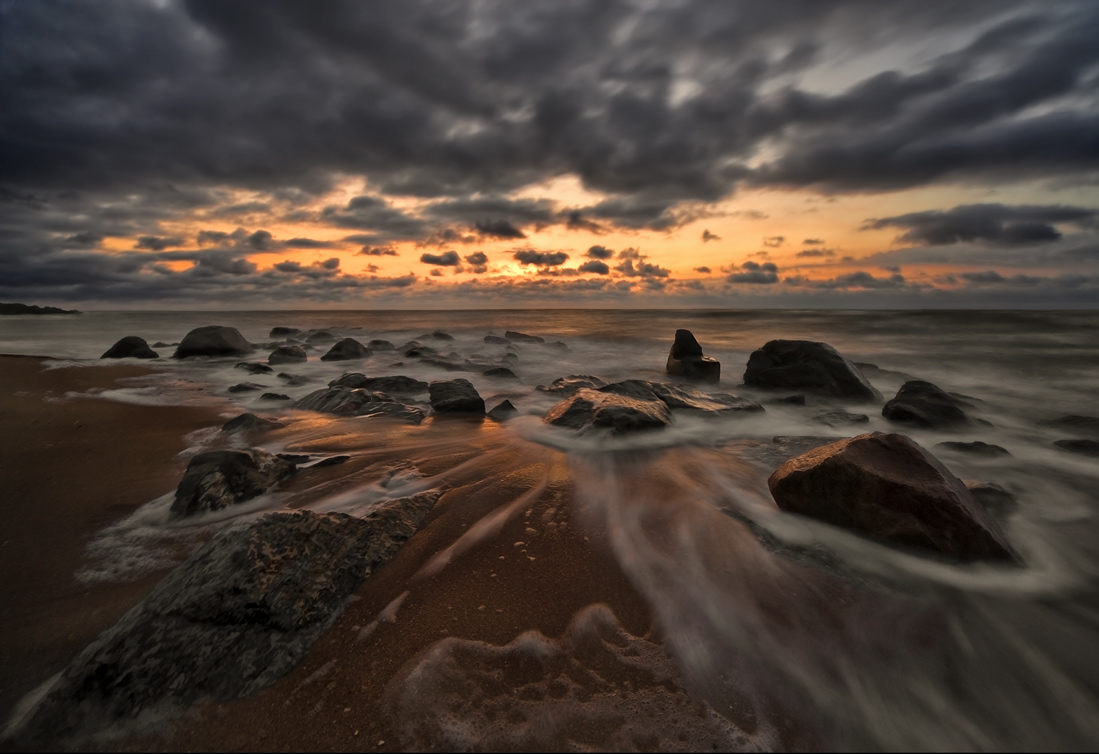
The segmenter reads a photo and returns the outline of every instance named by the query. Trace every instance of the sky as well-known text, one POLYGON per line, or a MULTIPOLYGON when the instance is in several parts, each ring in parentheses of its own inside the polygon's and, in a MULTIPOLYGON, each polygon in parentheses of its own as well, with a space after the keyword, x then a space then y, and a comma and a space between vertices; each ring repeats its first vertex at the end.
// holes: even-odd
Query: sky
POLYGON ((692 308, 1099 308, 1099 2, 827 2, 674 2, 431 0, 388 2, 269 0, 0 0, 0 301, 77 306, 88 309, 392 309, 549 307, 692 308))

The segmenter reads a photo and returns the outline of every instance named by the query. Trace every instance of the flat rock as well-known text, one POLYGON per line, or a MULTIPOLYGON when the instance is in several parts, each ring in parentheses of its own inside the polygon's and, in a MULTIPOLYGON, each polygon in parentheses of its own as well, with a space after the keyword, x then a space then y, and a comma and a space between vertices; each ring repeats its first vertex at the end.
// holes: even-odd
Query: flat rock
POLYGON ((272 328, 269 334, 269 338, 283 338, 303 332, 299 328, 277 326, 272 328))
POLYGON ((370 355, 369 350, 358 341, 352 338, 344 338, 333 345, 328 352, 321 356, 321 361, 330 361, 359 359, 364 358, 370 355))
POLYGON ((646 400, 611 392, 604 392, 588 388, 582 388, 549 410, 544 416, 543 421, 549 424, 579 430, 608 429, 614 434, 624 434, 637 431, 661 429, 667 426, 671 419, 671 412, 661 400, 646 400))
POLYGON ((1084 434, 1099 436, 1099 417, 1095 417, 1078 415, 1066 415, 1059 418, 1039 421, 1037 425, 1053 427, 1064 430, 1068 430, 1084 434))
POLYGON ((222 427, 222 432, 229 434, 248 431, 265 431, 286 426, 285 424, 275 421, 262 418, 252 413, 245 413, 226 422, 222 427))
POLYGON ((291 400, 290 396, 283 394, 271 392, 265 392, 260 396, 260 400, 277 401, 282 401, 291 400))
POLYGON ((599 388, 604 387, 607 383, 598 377, 587 375, 573 375, 556 379, 548 386, 544 386, 540 385, 535 388, 539 391, 567 395, 571 395, 583 388, 599 388))
POLYGON ((785 404, 802 406, 806 406, 806 396, 802 394, 794 394, 788 396, 772 399, 766 402, 770 404, 785 404))
POLYGON ((535 344, 541 344, 546 342, 543 338, 515 331, 507 330, 504 336, 507 340, 515 342, 535 344))
POLYGON ((840 410, 834 410, 817 415, 813 417, 814 421, 833 427, 847 426, 848 425, 869 423, 869 419, 868 415, 852 413, 840 410))
POLYGON ((1063 450, 1074 453, 1086 455, 1099 455, 1099 441, 1090 439, 1063 439, 1054 441, 1054 445, 1063 450))
POLYGON ((172 357, 178 359, 199 356, 215 357, 244 355, 253 352, 253 347, 241 334, 237 329, 231 327, 211 325, 197 328, 189 332, 180 343, 172 357))
POLYGON ((100 358, 105 359, 131 358, 148 359, 159 358, 159 354, 151 349, 145 339, 137 336, 125 336, 119 340, 106 351, 100 358))
POLYGON ((843 357, 830 345, 820 342, 793 340, 772 340, 751 354, 743 378, 745 386, 779 390, 800 390, 857 402, 881 401, 882 397, 870 384, 855 365, 843 357))
POLYGON ((268 358, 268 364, 273 365, 291 363, 303 363, 308 361, 308 356, 305 350, 299 345, 284 345, 278 347, 272 351, 268 358))
POLYGON ((935 447, 969 454, 990 457, 1009 456, 1012 454, 1004 448, 1000 446, 979 441, 965 442, 952 441, 938 443, 935 447))
POLYGON ((144 713, 168 714, 197 703, 223 702, 255 695, 291 670, 341 614, 348 598, 365 579, 390 559, 418 529, 440 495, 435 491, 381 503, 362 519, 336 513, 322 515, 307 511, 270 513, 252 522, 229 525, 197 550, 74 659, 30 715, 22 731, 23 740, 63 740, 94 733, 144 713))
POLYGON ((461 378, 451 380, 440 380, 429 383, 430 404, 434 413, 468 413, 485 415, 485 404, 483 399, 469 381, 461 378))
POLYGON ((970 420, 959 401, 930 382, 915 380, 904 383, 894 398, 887 402, 882 409, 882 416, 891 422, 926 428, 948 427, 971 424, 970 420))
POLYGON ((235 368, 246 371, 251 374, 270 374, 274 371, 270 366, 257 362, 240 362, 235 365, 235 368))
POLYGON ((510 400, 505 399, 487 413, 488 418, 498 422, 506 421, 518 414, 518 410, 513 405, 510 400))
POLYGON ((246 451, 211 451, 193 456, 177 488, 170 512, 171 518, 180 518, 223 509, 259 496, 295 471, 296 465, 260 449, 253 449, 246 451))
POLYGON ((345 373, 329 383, 329 386, 341 386, 379 391, 400 396, 415 396, 428 392, 428 383, 401 375, 377 377, 366 377, 363 373, 345 373))
POLYGON ((319 389, 293 403, 293 408, 309 410, 341 416, 389 416, 417 424, 422 422, 424 414, 420 408, 396 402, 390 397, 379 392, 361 388, 352 388, 340 385, 319 389))
POLYGON ((1012 559, 1015 555, 996 522, 961 481, 952 475, 941 463, 912 440, 902 435, 873 432, 834 442, 788 460, 771 475, 768 484, 779 508, 870 536, 886 543, 939 553, 955 560, 1012 559))

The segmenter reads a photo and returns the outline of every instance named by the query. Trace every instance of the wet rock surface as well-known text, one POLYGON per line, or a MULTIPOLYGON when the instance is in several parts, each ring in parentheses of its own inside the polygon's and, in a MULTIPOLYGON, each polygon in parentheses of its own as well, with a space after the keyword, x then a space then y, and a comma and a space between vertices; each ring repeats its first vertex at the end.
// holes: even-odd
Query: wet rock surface
POLYGON ((352 372, 345 374, 329 383, 329 386, 340 386, 378 391, 398 396, 414 396, 427 393, 429 386, 427 382, 404 376, 368 377, 361 373, 352 372))
POLYGON ((177 519, 223 509, 254 498, 266 492, 281 480, 295 472, 294 464, 260 449, 245 451, 218 450, 200 454, 192 458, 178 486, 170 510, 171 517, 177 519))
POLYGON ((393 397, 380 391, 363 388, 354 388, 343 385, 335 385, 331 387, 316 390, 295 402, 292 406, 297 409, 309 410, 341 416, 388 416, 417 424, 421 423, 425 415, 422 409, 395 401, 393 397))
POLYGON ((302 363, 308 361, 308 356, 305 350, 301 346, 295 345, 285 345, 279 347, 272 351, 268 358, 268 364, 274 365, 278 364, 295 363, 302 363))
POLYGON ((120 339, 105 352, 100 358, 105 359, 131 358, 148 359, 159 358, 159 354, 151 349, 145 339, 137 336, 127 336, 120 339))
POLYGON ((441 414, 485 414, 485 404, 483 399, 469 381, 461 378, 451 380, 440 380, 429 383, 430 404, 434 413, 441 414))
POLYGON ((704 382, 715 383, 720 382, 720 363, 715 359, 703 355, 703 349, 691 331, 684 329, 678 329, 675 333, 674 341, 670 350, 665 369, 668 376, 704 382))
POLYGON ((625 380, 598 388, 600 392, 612 393, 641 400, 663 402, 669 409, 693 412, 715 416, 732 414, 739 412, 760 412, 765 410, 759 403, 735 394, 727 393, 708 394, 695 388, 672 384, 637 380, 625 380))
POLYGON ((904 383, 894 398, 887 402, 882 409, 882 416, 892 422, 927 428, 964 426, 971 423, 970 418, 963 409, 963 403, 930 382, 915 380, 904 383))
POLYGON ((571 375, 555 379, 549 386, 537 385, 536 390, 543 392, 555 393, 565 395, 571 395, 583 388, 599 388, 604 387, 607 383, 600 378, 590 375, 571 375))
POLYGON ((597 429, 608 429, 614 434, 622 434, 644 430, 663 429, 671 420, 671 412, 661 400, 646 400, 617 393, 581 388, 571 396, 550 409, 542 420, 549 424, 578 430, 597 429))
POLYGON ((211 325, 198 328, 190 331, 182 340, 174 353, 173 358, 179 359, 197 356, 215 357, 244 355, 253 352, 253 346, 241 334, 237 329, 231 327, 211 325))
POLYGON ((779 390, 795 389, 857 402, 881 401, 882 396, 867 380, 856 366, 841 355, 830 345, 820 342, 793 340, 772 340, 751 354, 744 375, 744 384, 751 387, 779 390))
POLYGON ((1011 560, 1015 555, 996 522, 963 483, 923 448, 903 435, 873 432, 831 443, 789 460, 774 472, 767 483, 779 508, 870 536, 882 542, 941 554, 956 560, 1011 560))
POLYGON ((244 383, 239 383, 229 387, 227 390, 230 393, 241 393, 258 391, 267 386, 256 383, 246 382, 244 383))
POLYGON ((364 358, 370 354, 369 350, 359 342, 352 338, 344 338, 333 345, 321 358, 322 361, 329 361, 359 359, 364 358))

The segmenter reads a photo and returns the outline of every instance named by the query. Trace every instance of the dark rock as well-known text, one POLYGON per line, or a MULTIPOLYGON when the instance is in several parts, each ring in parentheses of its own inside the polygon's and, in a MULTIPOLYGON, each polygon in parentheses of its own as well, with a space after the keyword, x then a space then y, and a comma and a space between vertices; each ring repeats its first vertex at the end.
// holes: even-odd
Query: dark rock
POLYGON ((678 360, 686 358, 703 356, 703 349, 691 331, 684 329, 677 329, 675 333, 674 340, 670 350, 669 357, 678 360))
POLYGON ((146 359, 159 358, 159 354, 151 349, 143 338, 136 336, 126 336, 119 340, 99 358, 104 359, 133 358, 146 359))
POLYGON ((311 333, 306 339, 306 343, 313 345, 317 345, 334 342, 338 339, 336 335, 326 330, 321 330, 311 333))
POLYGON ((487 413, 488 418, 500 422, 504 421, 518 414, 517 410, 509 400, 505 399, 495 407, 487 413))
POLYGON ((894 398, 886 403, 882 410, 882 416, 892 422, 927 428, 936 427, 948 427, 969 424, 970 420, 957 400, 929 382, 916 380, 904 383, 894 398))
POLYGON ((369 390, 338 385, 317 390, 293 403, 294 408, 332 414, 342 416, 388 416, 417 424, 421 423, 425 413, 419 408, 395 402, 390 398, 369 390))
POLYGON ((308 361, 308 356, 305 350, 301 346, 295 345, 284 345, 278 347, 268 356, 268 364, 304 363, 308 361))
POLYGON ((640 380, 625 380, 598 388, 599 392, 611 393, 643 401, 661 401, 671 410, 684 410, 714 415, 725 415, 741 411, 764 411, 763 407, 754 401, 732 394, 722 394, 710 395, 693 388, 640 380))
POLYGON ((287 382, 287 386, 294 387, 301 386, 309 383, 310 379, 303 375, 294 375, 284 372, 280 372, 277 376, 287 382))
POLYGON ((919 379, 907 373, 893 370, 883 369, 874 364, 865 362, 851 362, 866 376, 873 376, 882 378, 899 379, 903 382, 919 379))
POLYGON ((564 342, 560 341, 554 341, 545 343, 546 347, 561 351, 566 351, 570 350, 568 346, 564 342))
POLYGON ((1090 439, 1062 439, 1053 442, 1053 444, 1060 449, 1070 452, 1087 455, 1099 455, 1099 441, 1090 439))
POLYGON ((359 342, 352 338, 344 338, 333 345, 328 352, 321 357, 321 361, 329 361, 359 359, 364 358, 370 355, 369 350, 359 342))
POLYGON ((781 390, 797 389, 852 401, 879 401, 882 397, 855 366, 826 343, 795 340, 773 340, 751 354, 744 375, 744 384, 753 387, 781 390))
POLYGON ((766 402, 768 403, 773 404, 786 404, 802 406, 806 405, 806 396, 802 394, 796 394, 780 398, 776 398, 766 402))
POLYGON ((434 413, 470 413, 484 415, 485 410, 484 400, 469 381, 461 378, 451 380, 442 380, 429 383, 430 404, 434 413))
POLYGON ((182 340, 174 353, 173 358, 179 359, 197 356, 206 356, 211 357, 244 355, 253 352, 253 347, 235 328, 213 325, 197 328, 189 332, 182 340))
POLYGON ((1043 426, 1047 426, 1076 432, 1081 434, 1094 435, 1099 436, 1099 417, 1094 417, 1078 415, 1067 415, 1055 419, 1038 421, 1038 425, 1043 426))
POLYGON ((964 483, 966 487, 982 505, 991 512, 1001 515, 1009 514, 1018 507, 1018 501, 1012 493, 998 484, 973 480, 965 480, 964 483))
POLYGON ((153 344, 152 348, 165 348, 173 346, 178 345, 178 343, 170 344, 162 341, 158 341, 153 344))
POLYGON ((261 363, 255 362, 240 362, 235 365, 235 368, 244 370, 251 374, 270 374, 274 371, 271 367, 261 363))
POLYGON ((511 369, 504 367, 493 367, 481 373, 485 376, 496 379, 511 380, 516 382, 520 381, 518 377, 511 369))
POLYGON ((347 373, 330 382, 328 386, 341 386, 353 388, 361 388, 410 397, 428 392, 428 383, 405 376, 366 377, 363 373, 347 373))
POLYGON ((246 451, 212 451, 200 454, 192 458, 177 489, 170 511, 171 518, 179 518, 222 509, 255 498, 295 471, 295 465, 259 449, 246 451))
POLYGON ((297 465, 298 465, 310 462, 311 456, 307 454, 300 454, 278 453, 276 457, 297 465))
POLYGON ((336 455, 321 460, 313 464, 310 469, 324 468, 342 464, 351 459, 351 456, 347 455, 336 455))
POLYGON ((1009 451, 1000 446, 979 441, 967 442, 956 442, 955 441, 938 443, 935 447, 976 455, 992 457, 1011 455, 1009 451))
POLYGON ((1012 559, 1013 553, 997 524, 968 489, 937 460, 912 440, 902 435, 874 432, 831 443, 789 460, 772 474, 768 483, 777 505, 783 510, 804 515, 896 545, 934 551, 958 560, 1012 559))
POLYGON ((504 336, 507 340, 522 343, 541 344, 545 342, 543 338, 509 330, 506 331, 504 336))
POLYGON ((390 341, 381 339, 374 339, 369 342, 367 346, 371 352, 376 352, 391 351, 395 350, 395 346, 390 341))
POLYGON ((362 519, 336 513, 322 515, 307 511, 269 513, 253 522, 230 525, 216 535, 167 576, 71 662, 28 719, 20 735, 27 740, 63 740, 94 733, 146 713, 161 715, 199 703, 222 702, 256 695, 291 670, 341 614, 348 599, 366 578, 388 561, 418 529, 440 495, 433 491, 380 504, 362 519))
POLYGON ((500 359, 505 363, 509 364, 514 365, 519 363, 519 359, 518 355, 512 352, 508 352, 500 359))
POLYGON ((744 439, 731 442, 723 446, 724 449, 737 455, 746 457, 762 465, 772 471, 788 460, 815 448, 835 442, 837 437, 809 436, 775 436, 769 440, 744 439))
POLYGON ((436 340, 453 341, 454 337, 445 331, 437 330, 429 334, 420 337, 425 338, 431 338, 436 340))
POLYGON ((597 377, 589 375, 568 375, 570 376, 555 379, 548 387, 539 385, 535 389, 539 391, 567 395, 571 395, 583 388, 590 388, 595 389, 603 387, 608 383, 597 377))
POLYGON ((260 400, 281 401, 291 400, 290 396, 283 394, 276 393, 272 392, 267 392, 260 395, 260 400))
POLYGON ((869 423, 869 417, 864 414, 849 413, 841 410, 835 410, 812 417, 814 420, 831 427, 837 427, 854 424, 869 423))
POLYGON ((675 335, 666 364, 666 375, 704 382, 717 383, 720 379, 720 362, 713 358, 704 356, 702 348, 692 333, 685 329, 677 329, 675 335))
POLYGON ((300 329, 296 328, 279 326, 280 327, 273 327, 269 333, 269 338, 284 338, 292 335, 296 335, 302 332, 300 329))
POLYGON ((266 386, 248 382, 247 382, 234 385, 228 388, 228 393, 234 393, 249 392, 263 389, 266 386))
POLYGON ((506 338, 494 335, 486 335, 483 339, 485 343, 505 345, 509 345, 510 341, 506 338))
POLYGON ((582 388, 549 410, 542 420, 549 424, 580 430, 597 429, 608 429, 614 434, 622 434, 644 430, 654 430, 666 427, 672 418, 668 408, 661 400, 645 400, 611 392, 604 392, 588 388, 582 388))
POLYGON ((246 431, 264 431, 284 427, 285 424, 259 417, 252 413, 244 413, 225 423, 222 427, 222 432, 229 434, 246 431))

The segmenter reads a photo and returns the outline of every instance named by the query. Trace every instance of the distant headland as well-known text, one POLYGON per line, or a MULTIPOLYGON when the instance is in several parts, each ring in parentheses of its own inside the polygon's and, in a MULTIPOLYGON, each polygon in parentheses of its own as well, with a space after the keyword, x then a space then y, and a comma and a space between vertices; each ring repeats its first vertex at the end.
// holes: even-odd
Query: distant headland
POLYGON ((0 303, 0 315, 46 314, 82 314, 77 310, 66 310, 55 307, 30 305, 19 303, 0 303))

